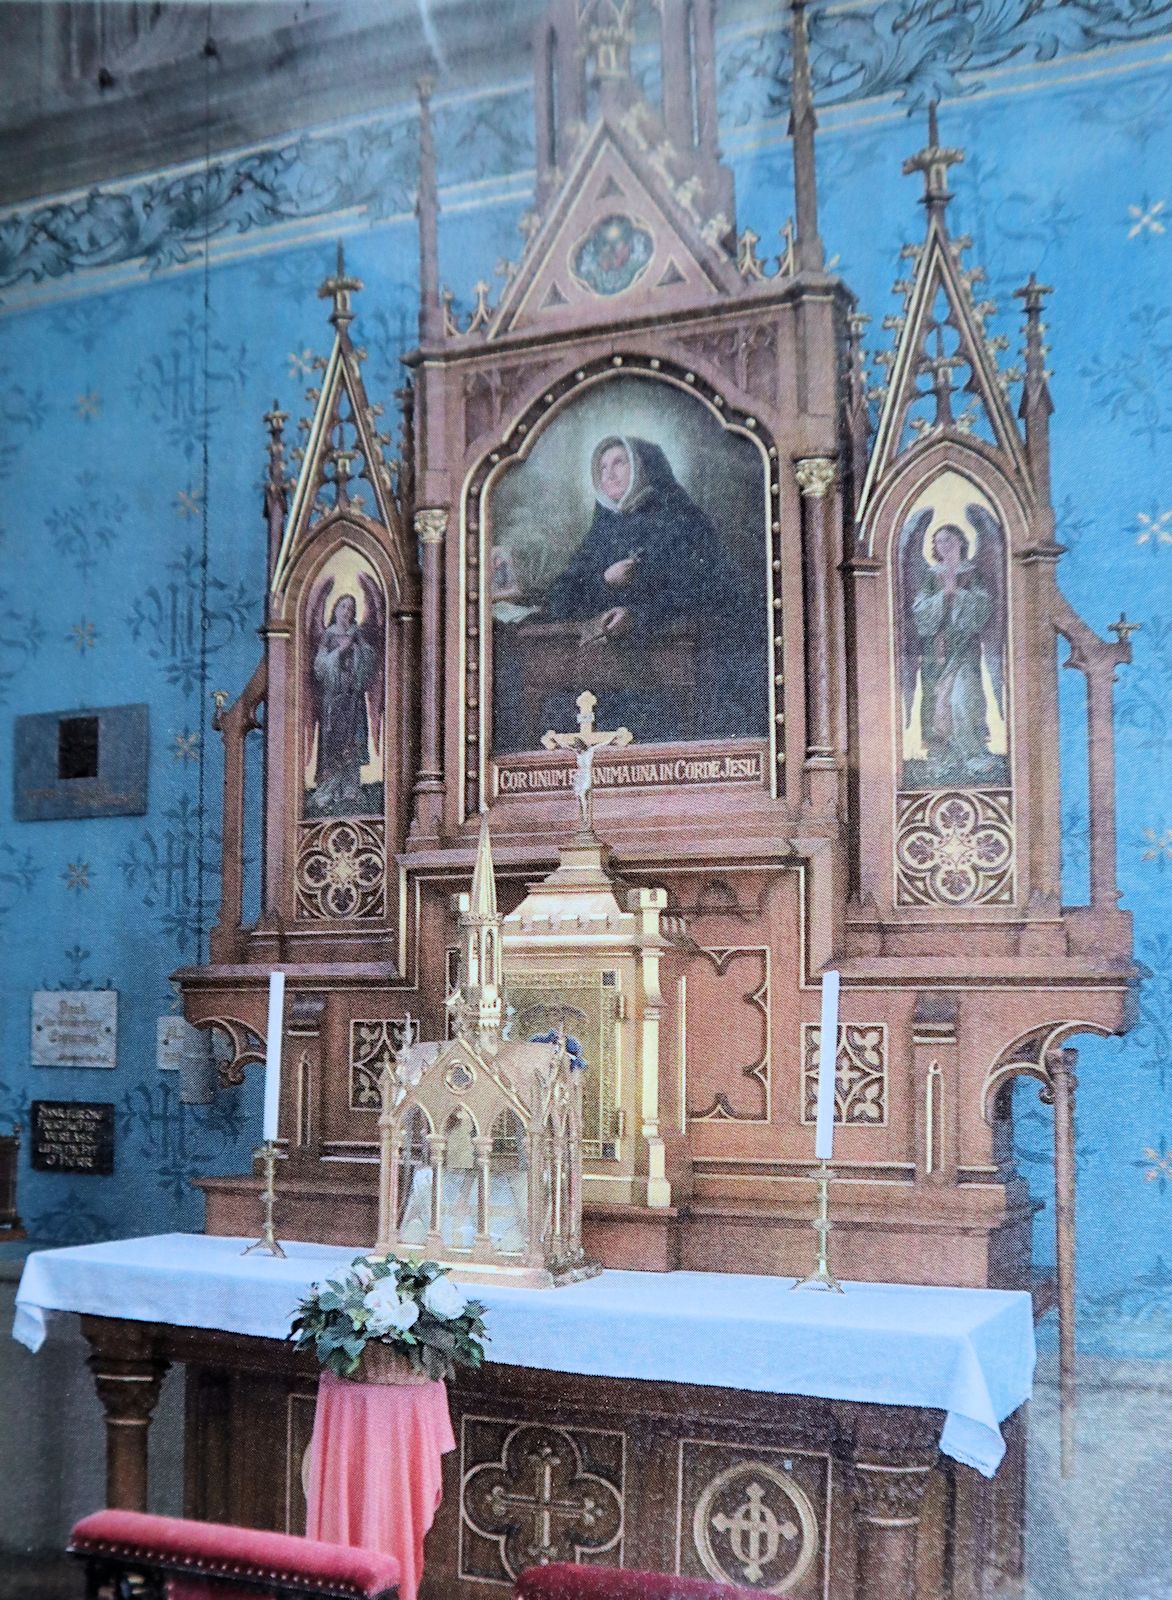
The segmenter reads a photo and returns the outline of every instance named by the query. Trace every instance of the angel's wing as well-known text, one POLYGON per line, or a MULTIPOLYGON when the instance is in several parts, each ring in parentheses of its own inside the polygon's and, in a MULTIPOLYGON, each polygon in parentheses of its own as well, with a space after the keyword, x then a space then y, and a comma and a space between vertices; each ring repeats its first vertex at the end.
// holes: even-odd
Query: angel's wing
POLYGON ((908 519, 900 532, 898 549, 899 663, 903 718, 905 725, 911 713, 919 674, 920 658, 919 644, 912 609, 915 598, 921 589, 928 571, 928 565, 923 553, 924 536, 934 516, 933 507, 925 507, 908 519))
POLYGON ((333 576, 324 576, 313 586, 305 609, 301 671, 301 691, 303 756, 302 761, 303 769, 308 769, 313 753, 315 735, 321 718, 320 689, 314 673, 314 663, 320 643, 326 627, 326 610, 329 596, 334 584, 333 576))
POLYGON ((381 752, 385 699, 386 651, 386 604, 381 587, 373 577, 366 573, 359 573, 359 579, 366 606, 362 629, 363 638, 373 652, 374 668, 367 686, 368 715, 373 747, 381 752))
POLYGON ((1006 557, 1004 532, 999 522, 985 507, 975 503, 966 506, 966 514, 978 536, 973 561, 979 581, 991 598, 991 612, 981 635, 984 657, 1000 714, 1004 718, 1006 712, 1005 695, 1007 630, 1006 557))

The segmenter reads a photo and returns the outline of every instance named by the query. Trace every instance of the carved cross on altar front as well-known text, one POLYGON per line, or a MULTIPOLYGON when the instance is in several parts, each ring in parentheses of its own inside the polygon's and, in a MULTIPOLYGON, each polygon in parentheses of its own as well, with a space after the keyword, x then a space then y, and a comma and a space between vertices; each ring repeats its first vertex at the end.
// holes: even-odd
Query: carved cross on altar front
POLYGON ((549 729, 540 741, 544 749, 573 751, 577 764, 573 785, 574 793, 579 807, 581 832, 592 833, 593 761, 599 749, 624 747, 633 741, 633 734, 625 726, 611 732, 595 730, 594 713, 598 699, 587 689, 577 697, 578 729, 572 733, 560 733, 549 729))

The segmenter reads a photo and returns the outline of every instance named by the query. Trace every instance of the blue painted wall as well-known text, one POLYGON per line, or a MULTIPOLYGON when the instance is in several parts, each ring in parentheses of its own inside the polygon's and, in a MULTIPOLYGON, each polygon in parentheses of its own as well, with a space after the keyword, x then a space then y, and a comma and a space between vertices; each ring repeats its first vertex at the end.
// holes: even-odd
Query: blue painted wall
MULTIPOLYGON (((315 293, 340 234, 366 290, 357 303, 369 391, 390 410, 399 354, 414 334, 413 117, 407 109, 369 122, 316 130, 211 169, 168 173, 0 215, 0 1120, 26 1117, 33 1097, 112 1099, 118 1108, 118 1171, 109 1179, 20 1174, 22 1204, 36 1245, 200 1225, 192 1175, 244 1169, 259 1130, 259 1083, 200 1107, 179 1105, 176 1078, 155 1067, 155 1018, 176 1008, 168 972, 203 955, 218 896, 219 745, 209 728, 211 690, 240 690, 260 653, 262 415, 276 396, 296 420, 329 331, 315 293), (16 825, 11 819, 11 720, 16 713, 145 700, 151 704, 150 796, 146 817, 16 825), (119 990, 119 1067, 110 1073, 29 1067, 29 995, 37 988, 110 986, 119 990)), ((1160 1355, 1172 1339, 1172 935, 1166 927, 1172 872, 1172 321, 1172 4, 975 2, 963 14, 914 0, 813 18, 824 237, 872 321, 871 349, 881 348, 902 246, 921 237, 917 182, 900 177, 901 159, 923 142, 923 105, 940 94, 944 139, 969 151, 954 175, 953 230, 970 233, 1014 347, 1018 320, 1009 293, 1033 270, 1056 289, 1048 317, 1054 369, 1054 479, 1066 594, 1100 632, 1123 611, 1144 625, 1118 690, 1120 880, 1147 968, 1139 1026, 1124 1040, 1081 1042, 1079 1209, 1083 1347, 1106 1353, 1160 1355)), ((481 96, 436 97, 444 215, 440 263, 465 311, 477 279, 520 251, 518 222, 530 199, 532 152, 528 87, 519 81, 481 96)), ((722 142, 738 173, 739 224, 753 226, 767 255, 789 210, 785 44, 769 23, 721 35, 722 142)), ((1086 881, 1085 731, 1079 681, 1064 673, 1063 766, 1067 899, 1082 899, 1086 881)), ((1050 1116, 1023 1086, 1018 1104, 1020 1158, 1039 1196, 1049 1195, 1050 1116)), ((1048 1260, 1053 1240, 1043 1216, 1036 1249, 1048 1260)))

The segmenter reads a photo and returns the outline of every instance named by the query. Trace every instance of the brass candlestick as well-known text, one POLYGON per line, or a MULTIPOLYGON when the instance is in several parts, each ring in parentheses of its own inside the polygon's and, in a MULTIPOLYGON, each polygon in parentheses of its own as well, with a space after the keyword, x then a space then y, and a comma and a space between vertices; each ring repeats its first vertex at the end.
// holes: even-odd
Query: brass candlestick
POLYGON ((248 1246, 241 1254, 246 1255, 256 1252, 264 1252, 283 1259, 286 1253, 275 1237, 273 1225, 273 1210, 275 1198, 275 1172, 277 1160, 277 1144, 267 1140, 258 1151, 264 1165, 265 1182, 260 1195, 263 1211, 263 1230, 261 1239, 248 1246))
POLYGON ((829 1266, 828 1238, 832 1225, 829 1219, 829 1187, 831 1179, 830 1162, 821 1158, 817 1177, 818 1191, 818 1209, 816 1218, 812 1225, 818 1237, 818 1247, 816 1264, 813 1272, 793 1285, 793 1289, 809 1288, 837 1293, 845 1292, 829 1266))

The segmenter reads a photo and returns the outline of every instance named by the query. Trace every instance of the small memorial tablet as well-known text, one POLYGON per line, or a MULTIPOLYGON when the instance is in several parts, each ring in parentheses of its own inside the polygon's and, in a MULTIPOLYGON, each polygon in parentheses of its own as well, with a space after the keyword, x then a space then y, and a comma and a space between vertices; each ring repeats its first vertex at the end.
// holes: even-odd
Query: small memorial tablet
POLYGON ((35 1066, 60 1066, 111 1069, 117 1064, 117 990, 36 991, 32 996, 31 1063, 35 1066))
POLYGON ((157 1018, 157 1068, 161 1071, 181 1071, 184 1065, 184 1058, 192 1053, 199 1041, 199 1034, 183 1016, 171 1014, 157 1018))
POLYGON ((111 1175, 114 1170, 114 1104, 110 1103, 32 1101, 31 1106, 31 1165, 34 1170, 45 1172, 87 1173, 95 1175, 111 1175))

